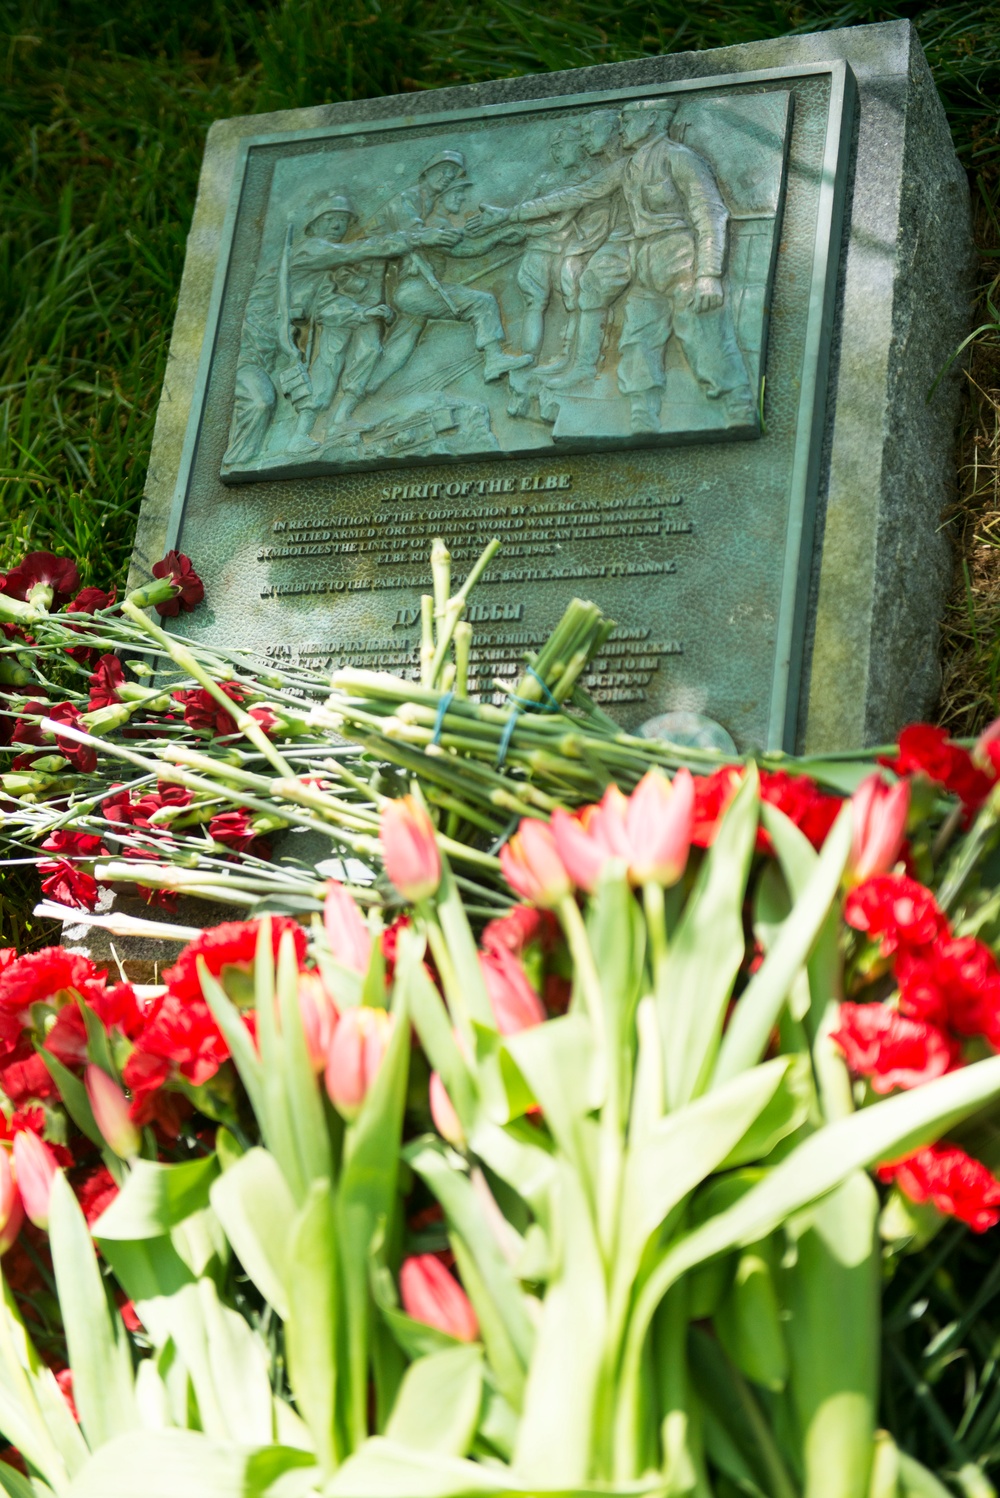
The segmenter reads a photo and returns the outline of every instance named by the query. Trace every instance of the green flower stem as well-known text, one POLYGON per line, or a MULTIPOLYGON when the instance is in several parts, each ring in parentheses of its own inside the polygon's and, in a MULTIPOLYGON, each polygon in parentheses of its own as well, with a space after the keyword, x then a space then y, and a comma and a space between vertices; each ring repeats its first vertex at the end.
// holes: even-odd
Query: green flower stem
POLYGON ((468 678, 472 637, 472 626, 466 621, 462 620, 456 624, 454 637, 456 670, 455 691, 459 699, 468 700, 468 678))
POLYGON ((230 698, 197 659, 188 647, 177 642, 155 624, 127 598, 122 605, 122 612, 166 649, 171 658, 181 669, 186 671, 207 690, 215 701, 233 716, 240 730, 283 776, 293 777, 292 770, 257 723, 243 707, 230 698))
POLYGON ((566 937, 588 1016, 593 1027, 595 1047, 600 1053, 607 1042, 603 1008, 603 995, 600 979, 588 939, 582 914, 572 894, 566 894, 558 903, 556 911, 566 937))
POLYGON ((502 544, 499 539, 493 537, 471 569, 460 589, 446 604, 437 637, 435 652, 430 667, 429 684, 433 685, 444 663, 456 626, 464 611, 469 594, 502 544))
POLYGON ((443 621, 451 590, 451 555, 443 538, 433 539, 430 561, 433 582, 434 614, 435 622, 443 621))
POLYGON ((667 931, 664 891, 662 886, 653 879, 643 883, 643 902, 653 967, 654 991, 660 991, 669 953, 669 941, 667 931))

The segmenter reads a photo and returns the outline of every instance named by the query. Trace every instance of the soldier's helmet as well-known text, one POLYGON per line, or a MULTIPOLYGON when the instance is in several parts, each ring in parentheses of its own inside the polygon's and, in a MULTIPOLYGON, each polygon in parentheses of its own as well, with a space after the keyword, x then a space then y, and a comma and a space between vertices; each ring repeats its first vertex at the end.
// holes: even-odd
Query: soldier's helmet
POLYGON ((460 151, 449 149, 443 149, 426 162, 419 175, 423 176, 434 167, 446 163, 451 163, 459 168, 460 172, 464 177, 466 170, 466 164, 464 154, 460 151))
POLYGON ((331 214, 346 214, 351 218, 356 220, 358 216, 357 211, 351 201, 346 195, 339 194, 318 199, 309 204, 306 211, 307 215, 304 227, 306 233, 321 219, 331 214))

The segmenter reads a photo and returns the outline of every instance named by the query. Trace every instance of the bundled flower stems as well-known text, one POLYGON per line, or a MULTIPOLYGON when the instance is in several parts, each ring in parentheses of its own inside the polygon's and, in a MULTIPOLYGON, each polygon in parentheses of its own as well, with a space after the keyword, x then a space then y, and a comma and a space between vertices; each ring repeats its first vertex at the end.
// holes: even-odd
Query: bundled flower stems
POLYGON ((1000 1151, 990 1113, 1000 1105, 1000 910, 990 870, 998 839, 1000 734, 992 728, 971 749, 917 724, 881 760, 738 763, 625 735, 586 698, 580 678, 611 627, 592 604, 574 603, 546 647, 488 704, 468 699, 469 630, 461 617, 473 578, 453 594, 446 551, 435 547, 417 682, 344 670, 331 683, 298 668, 261 673, 249 657, 185 641, 147 617, 198 606, 200 583, 186 558, 168 556, 150 586, 122 602, 78 588, 71 564, 38 554, 7 575, 0 593, 9 767, 0 781, 6 858, 37 862, 51 901, 86 912, 104 884, 142 888, 153 905, 184 892, 226 899, 246 917, 189 936, 155 990, 140 991, 65 948, 0 953, 0 1433, 0 1488, 16 1497, 461 1498, 486 1494, 784 1498, 912 1498, 989 1494, 988 1445, 908 1448, 880 1401, 882 1285, 908 1254, 928 1253, 947 1219, 981 1235, 1000 1222, 1000 1151), (328 878, 328 857, 378 873, 375 884, 328 878))

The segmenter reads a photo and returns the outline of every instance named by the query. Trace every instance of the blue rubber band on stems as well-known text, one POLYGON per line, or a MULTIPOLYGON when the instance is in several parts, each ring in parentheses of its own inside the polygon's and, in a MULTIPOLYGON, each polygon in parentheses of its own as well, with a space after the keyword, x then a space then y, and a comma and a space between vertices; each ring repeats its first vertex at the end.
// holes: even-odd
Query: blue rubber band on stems
POLYGON ((450 707, 455 697, 455 691, 449 691, 443 695, 439 704, 435 723, 430 743, 435 746, 439 745, 445 718, 450 707))
POLYGON ((512 693, 508 694, 512 709, 501 738, 495 763, 495 768, 499 769, 503 768, 517 722, 522 712, 529 709, 546 713, 560 712, 563 706, 554 696, 543 678, 530 665, 525 667, 525 673, 531 676, 540 686, 544 694, 544 699, 540 702, 519 697, 512 693))

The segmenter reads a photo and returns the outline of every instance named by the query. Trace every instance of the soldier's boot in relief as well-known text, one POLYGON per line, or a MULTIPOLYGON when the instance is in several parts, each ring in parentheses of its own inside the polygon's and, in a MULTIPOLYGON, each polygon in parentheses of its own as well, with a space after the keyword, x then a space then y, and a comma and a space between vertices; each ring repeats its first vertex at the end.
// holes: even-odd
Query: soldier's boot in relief
POLYGON ((499 342, 487 344, 484 350, 484 362, 483 377, 486 382, 495 381, 515 370, 524 368, 533 362, 533 356, 529 354, 516 355, 504 353, 499 342))
POLYGON ((728 424, 732 426, 756 426, 758 419, 758 411, 747 391, 735 391, 724 395, 722 402, 723 407, 728 424))
POLYGON ((585 383, 591 383, 596 380, 606 324, 606 313, 602 310, 587 310, 579 313, 578 332, 575 357, 567 369, 544 382, 550 390, 569 390, 585 383))
POLYGON ((320 443, 312 438, 310 434, 317 415, 316 409, 310 407, 304 407, 299 410, 295 432, 287 444, 287 451, 293 453, 307 453, 315 451, 320 447, 320 443))
POLYGON ((579 318, 578 313, 570 314, 563 337, 561 350, 554 358, 538 365, 536 373, 543 378, 560 373, 567 367, 570 361, 576 338, 579 318))
POLYGON ((631 395, 630 400, 631 409, 630 420, 630 429, 633 434, 657 433, 661 430, 659 416, 661 400, 661 393, 657 390, 651 390, 631 395))

